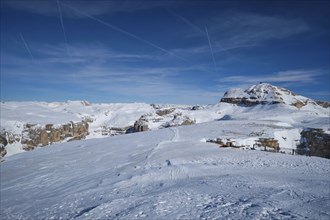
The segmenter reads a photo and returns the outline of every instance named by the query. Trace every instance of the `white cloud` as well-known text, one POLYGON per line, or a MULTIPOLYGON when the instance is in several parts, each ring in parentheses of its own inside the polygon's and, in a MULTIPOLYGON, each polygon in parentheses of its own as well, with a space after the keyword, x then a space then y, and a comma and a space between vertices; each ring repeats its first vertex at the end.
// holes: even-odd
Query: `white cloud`
MULTIPOLYGON (((203 23, 208 26, 209 33, 212 37, 213 44, 212 44, 214 51, 218 53, 229 50, 259 46, 267 41, 276 39, 278 40, 287 38, 299 34, 306 33, 311 29, 307 23, 304 20, 287 16, 279 15, 266 15, 255 13, 250 13, 239 11, 226 11, 214 17, 208 17, 199 23, 203 23)), ((185 35, 187 37, 200 38, 202 43, 206 45, 205 38, 205 34, 188 24, 189 28, 185 35)))
POLYGON ((240 75, 224 77, 224 78, 217 80, 220 82, 229 83, 256 83, 260 82, 279 83, 306 83, 315 82, 317 77, 321 75, 322 75, 322 71, 318 69, 313 69, 309 70, 292 70, 282 71, 265 75, 240 75))
POLYGON ((32 44, 32 50, 36 57, 34 61, 28 56, 19 56, 2 52, 3 57, 2 74, 4 81, 10 78, 15 78, 18 84, 23 84, 27 90, 32 91, 34 86, 37 82, 45 87, 49 87, 49 92, 54 88, 64 87, 71 88, 75 91, 81 91, 81 96, 94 96, 107 94, 122 97, 121 100, 134 101, 183 103, 192 104, 197 103, 203 100, 201 104, 217 102, 222 93, 213 93, 211 88, 202 88, 196 83, 184 83, 176 79, 184 76, 188 78, 191 72, 202 71, 206 72, 207 67, 200 65, 177 65, 172 62, 163 62, 158 65, 154 65, 150 60, 154 56, 146 54, 131 54, 119 53, 101 44, 87 44, 83 45, 73 44, 70 45, 70 51, 72 56, 67 56, 65 45, 61 44, 56 46, 47 44, 38 46, 32 44))
MULTIPOLYGON (((96 16, 108 13, 123 12, 127 12, 152 8, 171 5, 175 2, 169 1, 132 1, 128 0, 112 1, 113 0, 105 1, 95 1, 73 0, 59 0, 60 4, 62 3, 69 4, 73 7, 78 9, 92 16, 96 16)), ((3 6, 11 7, 12 8, 46 16, 59 16, 57 4, 57 0, 35 0, 31 1, 13 0, 4 0, 2 2, 3 6)), ((86 17, 69 9, 62 6, 62 12, 64 17, 73 18, 83 18, 86 17)))

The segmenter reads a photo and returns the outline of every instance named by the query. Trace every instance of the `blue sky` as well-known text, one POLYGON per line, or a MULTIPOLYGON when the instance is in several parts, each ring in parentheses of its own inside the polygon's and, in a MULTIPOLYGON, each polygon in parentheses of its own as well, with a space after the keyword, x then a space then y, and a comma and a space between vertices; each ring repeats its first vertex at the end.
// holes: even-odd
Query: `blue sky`
POLYGON ((3 0, 1 4, 1 101, 13 100, 46 101, 84 100, 94 102, 137 102, 160 103, 203 104, 217 103, 225 91, 234 87, 246 87, 259 82, 266 82, 287 88, 299 94, 315 99, 330 101, 329 92, 329 13, 329 1, 154 1, 95 1, 43 0, 9 1, 3 0))

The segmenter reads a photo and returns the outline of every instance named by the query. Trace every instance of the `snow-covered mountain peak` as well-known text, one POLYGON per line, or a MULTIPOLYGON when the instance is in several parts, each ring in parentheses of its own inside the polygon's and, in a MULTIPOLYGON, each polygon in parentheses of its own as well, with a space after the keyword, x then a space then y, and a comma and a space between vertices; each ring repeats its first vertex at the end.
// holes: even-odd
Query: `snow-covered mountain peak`
POLYGON ((310 99, 303 96, 298 95, 291 91, 284 88, 279 87, 266 83, 259 83, 248 88, 244 90, 240 89, 232 89, 226 92, 220 101, 229 103, 242 105, 249 106, 260 104, 277 104, 281 103, 293 106, 300 108, 308 104, 317 105, 314 101, 310 99))

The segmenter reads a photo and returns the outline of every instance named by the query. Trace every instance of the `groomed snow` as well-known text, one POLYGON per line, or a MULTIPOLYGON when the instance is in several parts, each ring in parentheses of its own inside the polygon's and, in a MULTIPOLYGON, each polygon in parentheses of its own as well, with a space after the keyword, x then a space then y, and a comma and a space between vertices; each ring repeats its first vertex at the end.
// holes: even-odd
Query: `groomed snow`
MULTIPOLYGON (((234 120, 230 121, 218 121, 188 126, 164 129, 107 138, 70 142, 37 149, 31 152, 7 157, 1 164, 1 219, 292 219, 330 219, 330 193, 329 183, 330 161, 327 159, 230 148, 220 148, 215 144, 202 142, 199 140, 222 136, 246 137, 248 133, 258 131, 261 124, 234 120)), ((278 125, 266 123, 270 129, 265 128, 266 133, 278 125)))

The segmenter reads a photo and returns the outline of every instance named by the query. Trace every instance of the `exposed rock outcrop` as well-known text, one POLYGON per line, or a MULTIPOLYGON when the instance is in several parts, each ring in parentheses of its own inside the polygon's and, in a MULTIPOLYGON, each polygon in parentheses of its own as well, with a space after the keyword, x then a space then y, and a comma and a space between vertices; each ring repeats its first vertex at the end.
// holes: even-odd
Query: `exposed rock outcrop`
POLYGON ((203 107, 199 105, 196 105, 190 108, 192 109, 190 110, 194 111, 203 109, 203 107))
POLYGON ((277 140, 273 138, 259 138, 259 139, 256 143, 255 145, 259 147, 264 147, 265 152, 267 150, 276 151, 274 152, 279 152, 280 148, 279 145, 278 140, 277 140))
POLYGON ((130 133, 126 131, 131 128, 131 126, 125 127, 109 127, 103 126, 101 132, 102 136, 110 136, 119 135, 127 133, 130 133))
POLYGON ((4 137, 0 135, 0 158, 4 157, 7 153, 7 152, 5 148, 5 147, 8 143, 8 142, 5 137, 4 137))
POLYGON ((316 102, 316 103, 324 108, 330 108, 330 102, 320 101, 318 100, 314 102, 316 102))
MULTIPOLYGON (((255 141, 255 143, 251 146, 248 148, 253 150, 257 148, 258 148, 262 150, 275 152, 279 152, 280 149, 279 145, 278 140, 277 140, 273 138, 259 138, 259 139, 255 141)), ((206 142, 215 143, 219 145, 219 147, 232 147, 236 148, 247 147, 249 146, 241 145, 234 139, 226 138, 228 139, 215 138, 217 139, 212 139, 206 140, 206 142)))
POLYGON ((20 135, 12 133, 13 132, 7 132, 9 131, 2 130, 0 134, 1 138, 5 141, 3 142, 4 144, 6 140, 7 144, 11 144, 17 142, 19 142, 21 138, 20 139, 20 135))
POLYGON ((236 142, 231 140, 232 139, 227 139, 215 138, 217 139, 212 140, 214 139, 207 140, 207 142, 214 143, 218 144, 220 148, 221 147, 239 147, 241 146, 237 146, 236 142))
POLYGON ((54 143, 62 141, 66 139, 69 141, 73 140, 77 140, 84 139, 88 134, 88 130, 89 124, 85 121, 75 123, 73 122, 59 126, 55 127, 51 124, 48 124, 43 127, 38 126, 29 124, 25 125, 22 135, 21 143, 24 150, 30 150, 38 146, 45 146, 54 143))
POLYGON ((306 101, 302 102, 304 101, 301 101, 297 100, 296 102, 291 104, 293 106, 299 109, 303 107, 304 106, 306 106, 308 102, 306 101))
POLYGON ((175 111, 175 108, 170 108, 168 109, 160 109, 156 111, 156 113, 158 116, 162 116, 167 115, 175 111))
POLYGON ((81 104, 84 106, 91 106, 93 104, 88 101, 81 101, 81 104))
POLYGON ((301 133, 301 140, 299 145, 298 145, 296 150, 297 154, 322 157, 330 159, 330 134, 324 133, 323 129, 306 128, 308 129, 304 129, 301 133))
POLYGON ((193 120, 187 116, 186 115, 182 115, 182 113, 177 113, 173 115, 173 119, 169 122, 166 122, 161 126, 165 128, 170 127, 179 126, 195 124, 196 122, 197 121, 193 120))
POLYGON ((242 98, 222 98, 221 101, 222 102, 234 104, 242 106, 244 106, 248 107, 260 104, 262 105, 269 104, 278 104, 282 102, 277 101, 270 101, 272 102, 266 101, 260 101, 253 98, 247 99, 249 98, 244 97, 242 98))
POLYGON ((147 123, 148 121, 145 115, 144 115, 140 117, 140 119, 135 122, 133 128, 135 133, 136 132, 140 132, 147 131, 149 129, 147 123))
POLYGON ((0 136, 0 146, 6 146, 8 143, 7 139, 1 135, 0 136))

